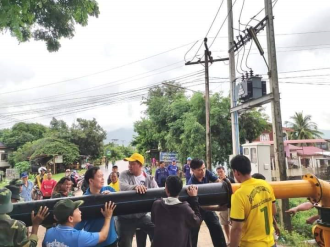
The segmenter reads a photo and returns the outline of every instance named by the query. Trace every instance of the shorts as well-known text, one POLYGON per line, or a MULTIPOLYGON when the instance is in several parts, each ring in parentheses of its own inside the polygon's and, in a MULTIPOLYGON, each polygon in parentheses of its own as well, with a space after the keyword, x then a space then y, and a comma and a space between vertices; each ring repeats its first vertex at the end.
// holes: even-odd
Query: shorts
POLYGON ((219 216, 220 220, 220 224, 223 225, 229 225, 230 223, 230 209, 224 211, 220 211, 219 216))

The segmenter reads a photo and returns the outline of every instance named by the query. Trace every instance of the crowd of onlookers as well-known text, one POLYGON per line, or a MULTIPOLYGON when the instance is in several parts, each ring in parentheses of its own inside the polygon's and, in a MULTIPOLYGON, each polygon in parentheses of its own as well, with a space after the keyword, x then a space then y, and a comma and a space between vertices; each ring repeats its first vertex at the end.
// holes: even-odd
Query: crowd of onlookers
MULTIPOLYGON (((117 165, 113 165, 112 170, 107 180, 108 185, 104 186, 105 177, 102 170, 98 167, 92 167, 86 171, 84 178, 85 188, 84 195, 110 194, 120 191, 129 191, 133 190, 140 194, 148 193, 148 189, 153 188, 165 187, 167 197, 159 199, 154 202, 150 213, 138 213, 113 217, 113 213, 116 209, 115 203, 109 201, 100 209, 103 217, 84 220, 79 207, 85 202, 80 200, 71 200, 73 195, 71 173, 68 169, 65 176, 57 182, 52 179, 52 173, 44 168, 39 169, 39 174, 35 179, 35 185, 28 179, 28 173, 21 173, 21 179, 12 180, 9 185, 4 188, 0 189, 0 246, 36 246, 38 241, 37 233, 39 225, 50 215, 48 207, 42 207, 36 212, 31 212, 32 227, 28 229, 23 223, 8 216, 13 208, 13 204, 22 201, 28 202, 32 200, 34 186, 40 190, 44 199, 51 198, 63 198, 57 201, 52 210, 56 224, 48 227, 42 245, 46 247, 61 246, 90 246, 131 247, 135 235, 138 247, 145 247, 148 236, 153 247, 177 246, 182 247, 197 246, 200 227, 203 220, 208 228, 213 246, 276 246, 274 234, 280 234, 274 216, 276 212, 275 203, 275 198, 272 188, 265 180, 262 174, 251 174, 251 165, 249 159, 241 155, 234 157, 231 161, 231 166, 236 181, 241 183, 240 187, 232 196, 230 209, 228 205, 200 206, 198 200, 198 189, 197 185, 211 183, 235 183, 234 179, 226 176, 225 168, 221 166, 216 168, 217 175, 207 170, 203 160, 187 158, 187 163, 183 168, 187 186, 185 190, 189 197, 188 201, 182 202, 178 198, 183 186, 182 180, 178 175, 179 170, 174 159, 168 167, 161 161, 154 177, 147 172, 144 166, 144 157, 137 153, 125 159, 128 163, 128 169, 119 174, 117 165), (219 217, 215 211, 220 211, 219 217)), ((288 212, 293 213, 304 209, 294 208, 288 212)))

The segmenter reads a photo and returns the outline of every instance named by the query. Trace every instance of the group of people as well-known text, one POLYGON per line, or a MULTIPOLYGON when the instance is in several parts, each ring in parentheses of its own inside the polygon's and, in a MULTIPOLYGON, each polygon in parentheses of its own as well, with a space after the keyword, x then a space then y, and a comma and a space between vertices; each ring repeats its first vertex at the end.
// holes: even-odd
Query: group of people
MULTIPOLYGON (((88 186, 84 195, 93 195, 114 193, 118 191, 135 191, 139 194, 148 193, 148 189, 161 187, 165 187, 167 198, 161 198, 154 202, 150 213, 138 213, 113 217, 116 206, 112 201, 107 202, 101 210, 103 217, 84 220, 79 208, 84 201, 73 201, 68 198, 69 181, 64 178, 60 187, 60 180, 54 187, 56 197, 63 198, 54 205, 53 212, 57 225, 47 230, 42 245, 46 247, 59 246, 90 246, 131 247, 134 234, 136 238, 138 247, 146 246, 146 241, 148 236, 153 247, 174 246, 181 247, 197 247, 198 237, 201 224, 204 220, 209 230, 213 246, 242 246, 276 246, 274 239, 274 216, 276 212, 275 199, 272 187, 264 180, 257 176, 251 176, 251 163, 247 157, 238 155, 231 160, 231 166, 235 178, 241 185, 231 197, 231 209, 228 205, 206 206, 200 206, 198 200, 198 185, 209 183, 236 182, 231 178, 226 176, 224 167, 217 167, 218 176, 207 170, 203 160, 187 158, 190 178, 185 174, 187 183, 186 192, 190 198, 185 202, 180 201, 178 197, 183 187, 182 179, 176 174, 168 175, 165 180, 159 179, 160 171, 164 172, 165 164, 161 163, 154 178, 144 171, 144 157, 136 152, 130 157, 124 159, 128 164, 128 169, 119 174, 118 167, 114 167, 109 177, 108 185, 104 186, 104 175, 100 167, 93 167, 87 170, 84 178, 88 186), (217 215, 214 210, 220 211, 220 221, 217 215), (224 226, 225 234, 220 226, 224 226)), ((11 219, 8 215, 13 209, 12 191, 8 188, 2 188, 0 192, 0 231, 4 230, 6 234, 0 234, 0 242, 10 246, 36 246, 38 240, 37 235, 38 227, 49 214, 47 207, 41 207, 37 213, 31 212, 32 226, 31 236, 27 236, 27 231, 24 223, 11 219)), ((16 181, 12 183, 18 184, 20 182, 16 181)), ((47 180, 52 177, 47 175, 47 180)))

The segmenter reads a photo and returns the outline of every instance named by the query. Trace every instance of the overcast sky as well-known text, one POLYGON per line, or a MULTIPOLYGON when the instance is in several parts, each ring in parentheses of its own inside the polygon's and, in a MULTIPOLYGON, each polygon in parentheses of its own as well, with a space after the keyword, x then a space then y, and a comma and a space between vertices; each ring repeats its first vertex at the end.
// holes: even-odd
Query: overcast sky
MULTIPOLYGON (((132 91, 139 88, 200 71, 204 68, 200 65, 184 66, 184 55, 197 40, 204 38, 222 1, 154 0, 133 1, 129 0, 98 0, 101 13, 99 18, 91 18, 87 27, 76 26, 75 38, 61 40, 62 47, 57 53, 49 53, 44 43, 32 41, 20 44, 6 32, 0 36, 0 79, 1 83, 0 98, 0 128, 10 127, 17 121, 38 122, 48 125, 52 116, 65 120, 70 124, 78 117, 90 119, 94 117, 107 131, 123 128, 133 128, 133 123, 142 117, 144 108, 140 104, 142 94, 146 91, 132 91), (136 63, 131 62, 153 56, 136 63), (126 92, 120 96, 113 93, 126 92), (99 107, 90 104, 97 103, 99 107)), ((291 0, 279 0, 274 9, 278 67, 279 72, 328 68, 327 70, 317 70, 295 73, 280 73, 279 78, 290 77, 282 80, 291 84, 280 83, 282 114, 283 123, 297 111, 302 111, 306 114, 310 114, 320 129, 330 129, 330 113, 328 106, 330 89, 330 41, 330 15, 330 1, 324 0, 305 1, 291 0), (307 85, 318 82, 329 85, 307 85), (307 34, 296 33, 315 32, 307 34), (293 83, 308 83, 302 85, 293 83), (309 77, 315 75, 319 77, 309 77)), ((227 56, 227 22, 210 48, 215 58, 227 56)), ((245 24, 263 7, 264 0, 245 0, 240 23, 245 24)), ((266 65, 253 46, 246 63, 258 74, 267 74, 266 65)), ((210 45, 227 15, 226 0, 208 36, 210 45)), ((228 78, 228 65, 221 63, 214 63, 210 69, 210 77, 228 78)), ((194 90, 203 90, 203 85, 191 86, 202 82, 203 76, 194 75, 182 81, 188 87, 194 90)), ((227 95, 229 91, 229 83, 211 83, 212 92, 222 91, 227 95)), ((242 7, 243 0, 237 0, 234 8, 235 26, 238 30, 238 17, 242 7)), ((185 58, 189 61, 195 54, 200 43, 197 43, 185 58)), ((260 41, 266 49, 265 30, 259 34, 260 41)), ((263 11, 256 19, 260 20, 265 16, 263 11)), ((246 71, 245 56, 241 68, 246 71)), ((249 24, 255 25, 258 21, 253 21, 249 24)), ((239 64, 243 54, 243 50, 240 54, 239 64)), ((198 53, 203 54, 203 47, 198 53)), ((246 48, 246 54, 250 44, 246 48)))

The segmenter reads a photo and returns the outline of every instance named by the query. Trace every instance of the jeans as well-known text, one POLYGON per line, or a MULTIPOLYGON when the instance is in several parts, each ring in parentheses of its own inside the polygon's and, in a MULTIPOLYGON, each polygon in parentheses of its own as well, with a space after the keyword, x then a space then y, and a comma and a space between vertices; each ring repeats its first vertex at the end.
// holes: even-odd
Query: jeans
MULTIPOLYGON (((226 247, 226 243, 222 228, 219 222, 219 219, 215 212, 209 211, 204 211, 202 214, 203 219, 205 222, 209 230, 213 244, 214 247, 226 247)), ((197 247, 199 230, 200 230, 200 226, 193 228, 191 230, 192 247, 197 247)))
POLYGON ((151 241, 152 241, 154 234, 154 225, 151 221, 151 217, 147 215, 144 216, 140 218, 130 218, 130 219, 118 217, 117 221, 116 222, 116 226, 117 232, 119 236, 119 242, 118 246, 121 247, 132 247, 132 240, 137 228, 146 233, 149 235, 151 241))

